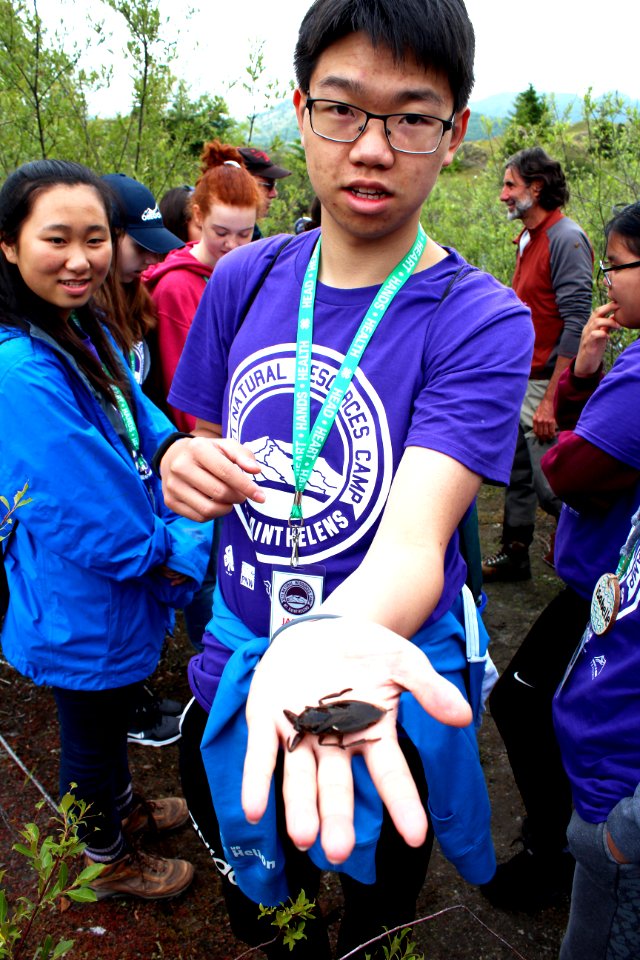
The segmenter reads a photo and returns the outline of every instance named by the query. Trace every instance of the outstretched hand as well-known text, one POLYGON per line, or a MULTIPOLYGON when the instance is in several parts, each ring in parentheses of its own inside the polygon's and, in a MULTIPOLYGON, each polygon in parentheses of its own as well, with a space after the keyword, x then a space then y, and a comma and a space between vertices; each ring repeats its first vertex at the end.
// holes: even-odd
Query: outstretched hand
POLYGON ((283 791, 288 834, 299 849, 309 849, 319 833, 327 860, 337 864, 347 859, 354 846, 354 790, 351 766, 351 753, 362 753, 373 781, 399 832, 410 846, 421 846, 427 833, 426 815, 396 736, 396 720, 400 693, 408 689, 428 713, 444 723, 463 727, 472 721, 470 706, 452 683, 439 676, 419 647, 377 623, 347 618, 301 622, 282 632, 269 648, 254 673, 247 704, 248 744, 244 769, 242 803, 247 820, 258 823, 266 808, 270 784, 280 744, 285 746, 283 791), (362 741, 349 749, 320 745, 316 736, 308 733, 291 753, 285 747, 295 732, 283 710, 298 714, 327 695, 348 689, 345 698, 369 702, 387 711, 372 728, 344 736, 344 744, 362 741))

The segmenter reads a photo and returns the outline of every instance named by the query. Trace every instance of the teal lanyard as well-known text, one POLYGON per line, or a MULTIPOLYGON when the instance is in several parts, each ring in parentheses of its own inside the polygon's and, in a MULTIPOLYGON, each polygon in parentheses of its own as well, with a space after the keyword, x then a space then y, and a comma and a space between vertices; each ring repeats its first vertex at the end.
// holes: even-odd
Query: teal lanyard
POLYGON ((392 301, 413 273, 424 251, 427 241, 426 234, 420 224, 414 245, 405 258, 398 263, 385 280, 369 307, 354 337, 312 428, 310 424, 311 382, 311 368, 315 298, 322 240, 317 241, 306 271, 301 291, 298 320, 293 408, 292 453, 295 493, 289 521, 292 531, 292 565, 297 566, 299 530, 303 525, 302 496, 365 350, 392 301))
POLYGON ((635 549, 640 539, 640 507, 637 512, 632 516, 631 523, 631 529, 626 542, 620 552, 620 560, 616 571, 616 575, 619 579, 626 573, 635 549))

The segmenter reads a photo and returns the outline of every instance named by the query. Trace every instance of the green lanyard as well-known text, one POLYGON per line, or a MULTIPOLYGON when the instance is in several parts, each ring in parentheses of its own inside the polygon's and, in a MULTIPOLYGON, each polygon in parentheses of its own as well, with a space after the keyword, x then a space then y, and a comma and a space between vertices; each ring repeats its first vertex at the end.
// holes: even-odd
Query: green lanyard
MULTIPOLYGON (((147 480, 152 476, 152 471, 140 449, 140 440, 135 420, 128 404, 122 392, 113 381, 111 386, 119 413, 129 441, 130 451, 138 473, 142 479, 147 480)), ((90 338, 86 335, 76 313, 72 311, 70 315, 70 319, 82 337, 91 344, 90 338)), ((91 352, 99 362, 101 362, 95 346, 91 345, 91 352)), ((101 363, 102 369, 111 381, 111 375, 105 364, 101 363)), ((129 358, 133 364, 133 351, 130 351, 129 358)))
POLYGON ((365 350, 390 304, 414 271, 425 249, 427 236, 420 224, 413 246, 405 258, 398 263, 385 280, 369 307, 354 337, 312 428, 310 424, 311 374, 315 296, 320 257, 321 239, 317 242, 306 270, 300 297, 297 337, 293 412, 292 453, 295 493, 289 521, 292 531, 292 566, 297 566, 299 532, 304 523, 302 508, 302 495, 311 475, 365 350))
MULTIPOLYGON (((134 418, 130 408, 122 392, 116 384, 112 382, 111 386, 116 400, 117 408, 119 413, 129 441, 130 451, 137 470, 142 479, 147 480, 153 474, 140 448, 140 438, 134 418)), ((103 366, 104 371, 108 374, 107 368, 103 366)))
POLYGON ((631 530, 625 543, 620 552, 620 558, 616 572, 616 576, 620 579, 625 574, 627 570, 636 547, 640 539, 640 507, 631 519, 631 530))

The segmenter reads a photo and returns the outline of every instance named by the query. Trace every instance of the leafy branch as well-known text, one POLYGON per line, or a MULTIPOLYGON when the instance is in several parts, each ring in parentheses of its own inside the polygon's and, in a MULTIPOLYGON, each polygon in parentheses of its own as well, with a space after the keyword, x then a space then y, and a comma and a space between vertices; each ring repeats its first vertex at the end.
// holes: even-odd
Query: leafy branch
POLYGON ((22 489, 17 491, 14 495, 13 500, 13 505, 11 505, 6 497, 0 495, 0 503, 6 508, 6 513, 0 519, 0 541, 6 539, 11 531, 10 528, 14 521, 14 515, 17 509, 32 502, 32 497, 25 498, 29 485, 28 480, 22 489))
MULTIPOLYGON (((78 826, 84 822, 88 808, 86 803, 67 792, 58 806, 60 816, 52 818, 52 823, 59 825, 55 836, 47 835, 41 840, 40 831, 36 823, 28 823, 20 832, 23 841, 13 845, 13 849, 27 859, 37 878, 37 892, 33 900, 26 896, 19 896, 11 908, 5 889, 0 887, 0 958, 10 960, 31 956, 36 960, 57 960, 67 954, 73 946, 73 940, 61 940, 56 943, 50 934, 46 933, 34 952, 27 953, 27 943, 34 931, 36 922, 44 910, 54 910, 66 900, 81 902, 96 901, 96 894, 89 886, 104 869, 102 864, 93 864, 85 868, 72 880, 69 876, 69 862, 83 853, 87 845, 78 839, 78 826)), ((6 871, 0 871, 0 882, 4 878, 6 871)), ((41 809, 45 801, 41 801, 35 808, 41 809)))

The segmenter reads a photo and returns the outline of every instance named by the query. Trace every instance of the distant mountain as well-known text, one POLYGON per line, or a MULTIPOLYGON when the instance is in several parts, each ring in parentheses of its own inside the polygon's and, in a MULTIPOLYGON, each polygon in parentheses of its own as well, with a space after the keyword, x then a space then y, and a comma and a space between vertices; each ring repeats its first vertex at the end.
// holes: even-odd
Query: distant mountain
POLYGON ((276 137, 287 143, 299 141, 299 136, 295 112, 291 99, 288 98, 266 112, 258 114, 255 121, 252 142, 255 146, 267 148, 276 137))
MULTIPOLYGON (((515 99, 518 94, 505 92, 479 100, 471 100, 469 105, 473 114, 495 119, 505 119, 512 110, 515 99)), ((558 114, 563 117, 568 110, 568 120, 573 123, 580 121, 582 114, 582 97, 575 94, 559 93, 549 93, 538 91, 548 97, 553 97, 558 114)))
MULTIPOLYGON (((472 113, 471 120, 484 116, 493 120, 505 120, 513 108, 517 93, 501 93, 479 100, 470 100, 470 106, 472 113)), ((556 114, 571 123, 577 123, 582 119, 583 97, 579 95, 566 93, 554 93, 538 91, 554 102, 556 114)), ((638 107, 639 103, 623 94, 618 94, 628 106, 638 107)), ((475 139, 475 137, 467 135, 467 139, 475 139)))
MULTIPOLYGON (((486 131, 482 122, 482 116, 492 121, 492 131, 494 136, 499 135, 504 127, 508 116, 512 110, 517 93, 506 92, 470 102, 471 116, 466 140, 470 141, 486 139, 486 131)), ((253 144, 265 148, 277 137, 286 142, 297 142, 299 138, 294 110, 289 98, 269 110, 257 116, 254 128, 253 144)), ((578 123, 582 118, 582 110, 583 98, 575 94, 561 93, 545 93, 553 99, 558 116, 565 118, 571 123, 578 123)), ((622 96, 630 104, 638 107, 638 102, 622 96)))

